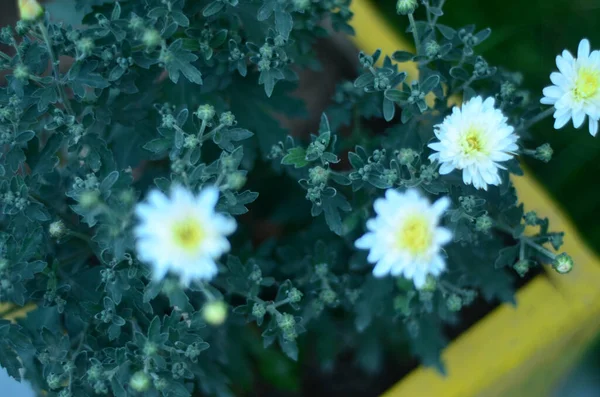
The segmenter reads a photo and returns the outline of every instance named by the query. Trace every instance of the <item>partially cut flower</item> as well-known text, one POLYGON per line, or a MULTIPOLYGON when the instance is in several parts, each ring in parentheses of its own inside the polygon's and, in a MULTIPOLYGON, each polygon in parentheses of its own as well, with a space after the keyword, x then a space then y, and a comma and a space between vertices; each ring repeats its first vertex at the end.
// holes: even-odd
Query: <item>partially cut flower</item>
POLYGON ((550 76, 553 85, 545 88, 543 92, 544 96, 541 100, 542 104, 554 105, 555 110, 554 115, 555 120, 554 129, 563 128, 571 119, 575 128, 581 127, 587 115, 589 122, 589 132, 594 137, 598 131, 598 121, 600 117, 600 50, 590 51, 590 42, 585 38, 579 43, 577 57, 575 59, 570 52, 566 50, 556 57, 556 62, 559 72, 553 72, 550 76))
POLYGON ((42 6, 35 0, 19 0, 18 5, 21 19, 27 21, 33 21, 37 19, 42 16, 44 11, 42 6))
POLYGON ((502 183, 498 170, 506 168, 498 163, 512 159, 518 147, 516 143, 518 137, 514 132, 514 128, 507 124, 507 119, 500 110, 494 107, 495 99, 488 97, 485 101, 478 95, 462 105, 462 108, 454 107, 451 115, 447 116, 442 123, 434 127, 434 132, 439 141, 427 145, 437 152, 429 156, 430 161, 438 161, 440 165, 439 174, 448 174, 456 169, 463 171, 463 183, 472 184, 475 188, 487 190, 487 185, 498 185, 502 183))
POLYGON ((428 275, 437 276, 447 268, 440 248, 452 239, 452 233, 447 229, 439 226, 442 215, 450 205, 450 200, 446 197, 439 199, 432 205, 427 198, 423 197, 414 189, 401 193, 393 189, 388 189, 384 198, 375 199, 374 207, 377 217, 367 220, 367 227, 369 231, 354 243, 357 248, 370 250, 367 260, 375 265, 372 273, 377 277, 383 277, 390 274, 394 276, 402 276, 413 281, 417 288, 422 288, 425 284, 428 275))
POLYGON ((237 229, 235 220, 215 212, 219 191, 213 187, 205 188, 196 196, 181 186, 172 187, 170 198, 158 190, 153 190, 148 196, 147 203, 138 204, 135 211, 141 222, 134 231, 137 241, 136 247, 139 259, 152 265, 154 278, 160 280, 170 271, 179 275, 183 284, 188 286, 191 280, 211 280, 218 271, 215 260, 231 248, 227 237, 237 229))

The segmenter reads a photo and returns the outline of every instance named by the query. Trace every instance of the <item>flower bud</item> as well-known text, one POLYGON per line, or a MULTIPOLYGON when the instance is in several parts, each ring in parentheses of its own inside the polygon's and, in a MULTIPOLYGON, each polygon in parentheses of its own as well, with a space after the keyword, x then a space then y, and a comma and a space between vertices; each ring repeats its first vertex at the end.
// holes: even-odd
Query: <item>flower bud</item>
POLYGON ((416 0, 398 0, 396 6, 397 13, 401 15, 406 15, 411 14, 415 11, 418 6, 418 1, 416 0))
POLYGON ((66 230, 64 223, 60 220, 57 221, 53 222, 49 225, 48 231, 51 237, 57 239, 63 236, 66 230))
POLYGON ((204 105, 200 105, 195 113, 198 118, 203 121, 210 121, 215 115, 215 110, 213 106, 206 104, 204 105))
POLYGON ((161 44, 162 38, 160 34, 157 30, 153 29, 146 29, 143 34, 142 39, 143 44, 149 49, 151 49, 161 44))
POLYGON ((287 293, 289 300, 292 303, 297 303, 301 301, 303 294, 298 289, 294 288, 291 288, 287 293))
POLYGON ((462 307, 463 303, 462 299, 459 295, 455 294, 451 294, 446 302, 447 306, 447 307, 450 311, 455 312, 459 311, 462 307))
POLYGON ((266 313, 266 308, 264 304, 260 303, 255 303, 253 306, 252 311, 252 315, 257 318, 263 318, 266 313))
POLYGON ((476 231, 484 233, 488 232, 492 227, 493 226, 493 222, 492 218, 487 215, 482 215, 476 219, 475 226, 476 231))
POLYGON ((21 19, 27 21, 35 21, 43 15, 44 10, 42 6, 35 0, 18 0, 18 6, 19 10, 21 19))
POLYGON ((209 324, 214 326, 218 326, 224 323, 227 317, 228 311, 228 307, 226 303, 220 300, 218 301, 211 301, 206 303, 204 307, 202 312, 204 320, 209 324))
POLYGON ((536 148, 534 156, 536 159, 541 161, 547 163, 552 159, 553 151, 551 147, 548 143, 546 143, 536 148))
POLYGON ((236 124, 235 117, 232 112, 227 111, 229 112, 225 112, 220 115, 220 123, 228 127, 232 126, 236 124))
POLYGON ((521 260, 519 261, 513 265, 514 270, 518 273, 520 277, 524 277, 527 273, 529 270, 529 262, 526 260, 521 260))
POLYGON ((573 268, 574 264, 573 259, 566 253, 562 253, 556 257, 554 261, 553 267, 557 273, 564 274, 569 273, 573 268))
POLYGON ((13 71, 13 76, 18 80, 23 82, 28 80, 30 75, 27 66, 23 65, 19 64, 21 65, 17 65, 13 71))
POLYGON ((138 392, 144 392, 148 390, 151 384, 151 380, 149 376, 145 372, 141 371, 137 371, 131 376, 129 384, 132 389, 138 392))

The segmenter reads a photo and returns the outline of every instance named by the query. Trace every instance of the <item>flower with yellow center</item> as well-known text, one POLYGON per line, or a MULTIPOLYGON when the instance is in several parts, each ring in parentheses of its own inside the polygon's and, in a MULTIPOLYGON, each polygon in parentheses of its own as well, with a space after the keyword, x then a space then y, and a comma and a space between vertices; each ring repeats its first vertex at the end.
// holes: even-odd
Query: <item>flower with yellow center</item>
POLYGON ((543 92, 544 96, 540 103, 554 106, 555 130, 564 127, 571 119, 575 128, 582 127, 587 115, 589 120, 588 124, 590 135, 595 136, 598 131, 598 121, 600 117, 600 50, 590 51, 590 42, 586 39, 582 39, 579 45, 576 59, 567 49, 555 59, 559 72, 553 72, 550 76, 553 85, 545 88, 543 92))
POLYGON ((154 279, 161 280, 168 271, 179 275, 183 284, 188 286, 191 280, 210 280, 218 271, 215 260, 231 248, 227 237, 237 229, 235 220, 215 212, 219 191, 213 187, 204 188, 197 196, 179 185, 172 189, 170 197, 157 190, 151 191, 146 202, 139 203, 135 210, 140 222, 134 231, 137 240, 136 247, 139 260, 152 265, 154 279))
POLYGON ((374 264, 373 274, 377 277, 383 277, 387 275, 400 276, 413 280, 416 287, 420 288, 424 286, 428 275, 437 276, 446 268, 445 261, 441 253, 442 246, 448 243, 452 238, 451 232, 447 229, 439 226, 442 215, 450 205, 450 199, 444 197, 431 204, 427 198, 423 197, 414 189, 401 193, 393 189, 388 189, 384 198, 375 199, 374 207, 377 217, 367 220, 367 232, 354 243, 357 248, 369 250, 368 261, 374 264))
POLYGON ((25 21, 33 21, 41 17, 44 11, 42 6, 35 0, 18 0, 18 6, 19 10, 21 19, 25 21))
POLYGON ((454 107, 451 114, 445 118, 442 124, 434 126, 435 134, 439 141, 431 143, 427 146, 435 151, 428 159, 440 163, 439 174, 447 174, 457 169, 462 171, 464 184, 472 184, 475 188, 487 190, 487 185, 498 185, 502 182, 498 171, 505 168, 500 163, 511 159, 518 148, 516 143, 518 136, 514 134, 514 127, 507 125, 507 119, 500 110, 494 107, 494 98, 488 98, 484 101, 481 97, 476 97, 463 104, 462 108, 454 107))

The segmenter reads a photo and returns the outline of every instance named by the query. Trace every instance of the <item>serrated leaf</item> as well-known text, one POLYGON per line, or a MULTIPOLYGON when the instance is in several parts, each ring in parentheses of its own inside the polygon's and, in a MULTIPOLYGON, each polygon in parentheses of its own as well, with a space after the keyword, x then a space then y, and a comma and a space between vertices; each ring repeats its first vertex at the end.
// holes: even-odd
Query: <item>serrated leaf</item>
POLYGON ((500 250, 497 258, 495 262, 495 268, 499 269, 500 268, 513 266, 516 261, 519 254, 519 245, 507 247, 500 250))
POLYGON ((341 216, 340 211, 348 212, 352 209, 346 198, 339 192, 332 197, 324 197, 322 200, 322 206, 325 217, 326 222, 330 229, 330 230, 339 235, 342 235, 343 231, 341 216))
POLYGON ((288 154, 281 159, 281 164, 286 165, 294 165, 294 168, 301 168, 309 164, 309 162, 306 158, 306 152, 304 148, 300 147, 296 147, 288 150, 288 154))
POLYGON ((277 31, 286 39, 288 39, 293 26, 293 21, 292 16, 289 12, 281 10, 277 10, 279 11, 275 11, 275 26, 277 31))

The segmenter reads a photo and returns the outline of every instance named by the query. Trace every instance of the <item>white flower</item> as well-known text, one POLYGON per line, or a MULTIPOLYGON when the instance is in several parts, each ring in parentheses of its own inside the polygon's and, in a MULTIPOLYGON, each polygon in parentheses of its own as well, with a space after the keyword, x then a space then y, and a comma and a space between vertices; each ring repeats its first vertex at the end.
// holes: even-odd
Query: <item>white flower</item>
POLYGON ((376 199, 373 206, 377 216, 367 221, 367 227, 369 231, 354 243, 357 248, 370 250, 367 260, 376 265, 373 270, 374 277, 382 277, 388 275, 401 276, 412 280, 417 288, 424 287, 427 275, 438 276, 446 267, 445 261, 440 251, 442 246, 452 239, 451 232, 447 229, 439 226, 440 218, 450 204, 450 200, 446 196, 438 200, 432 205, 414 189, 401 193, 390 188, 385 194, 385 198, 376 199))
POLYGON ((134 231, 137 240, 136 247, 139 259, 152 265, 154 279, 161 280, 169 270, 179 275, 183 284, 188 286, 191 280, 210 280, 218 271, 215 260, 230 249, 230 244, 226 236, 232 234, 236 228, 235 220, 214 212, 220 191, 213 187, 205 188, 196 196, 181 186, 172 187, 170 198, 156 189, 148 194, 147 203, 139 203, 136 207, 135 211, 141 222, 134 231))
POLYGON ((499 109, 494 108, 494 98, 488 98, 484 101, 478 96, 463 104, 462 108, 454 107, 451 114, 444 119, 443 123, 435 126, 434 131, 439 141, 427 145, 437 152, 429 156, 430 161, 437 161, 441 164, 439 174, 448 174, 455 169, 463 170, 463 180, 465 184, 473 184, 474 188, 487 190, 487 185, 500 185, 501 179, 497 169, 506 169, 497 162, 503 162, 511 159, 518 148, 516 143, 518 136, 514 134, 514 127, 507 125, 507 119, 499 109))
POLYGON ((543 92, 544 96, 541 100, 542 104, 554 105, 556 110, 554 114, 555 121, 554 128, 559 129, 565 126, 571 118, 575 128, 580 128, 588 115, 589 119, 589 132, 594 137, 598 131, 598 121, 600 117, 600 51, 596 50, 590 53, 590 42, 584 38, 579 44, 577 58, 565 49, 562 54, 556 57, 556 63, 560 72, 554 72, 549 76, 554 85, 545 88, 543 92))

